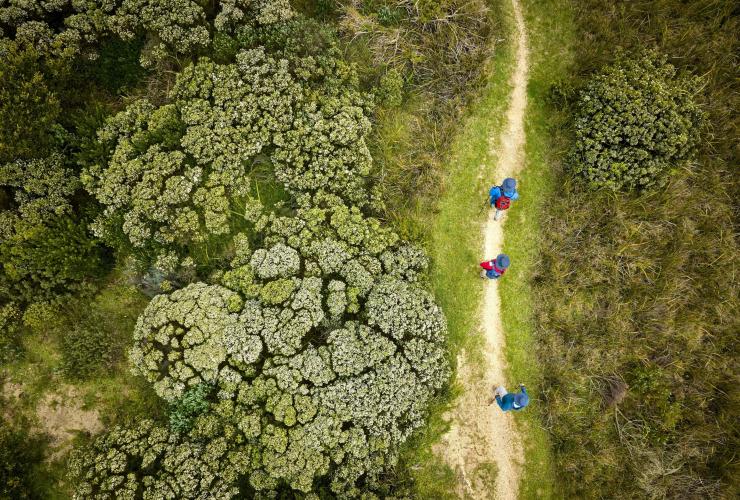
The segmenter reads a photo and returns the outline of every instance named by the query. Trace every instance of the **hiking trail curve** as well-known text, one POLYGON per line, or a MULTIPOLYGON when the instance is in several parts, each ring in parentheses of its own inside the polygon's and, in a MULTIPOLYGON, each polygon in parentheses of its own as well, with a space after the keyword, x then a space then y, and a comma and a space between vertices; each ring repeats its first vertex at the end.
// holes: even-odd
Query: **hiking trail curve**
MULTIPOLYGON (((505 338, 500 313, 500 299, 497 280, 485 280, 481 285, 485 287, 482 308, 480 312, 480 331, 484 337, 481 356, 484 364, 482 371, 472 364, 464 350, 458 357, 457 383, 464 389, 448 416, 451 422, 451 428, 434 449, 457 474, 457 493, 460 498, 487 499, 517 499, 520 473, 524 461, 522 440, 518 436, 513 412, 504 413, 491 401, 494 385, 503 385, 510 390, 515 390, 517 381, 505 380, 506 362, 504 352, 505 338), (495 465, 495 485, 491 491, 491 465, 495 465)), ((492 131, 488 139, 492 155, 497 159, 495 171, 488 170, 481 173, 493 183, 499 183, 506 177, 514 177, 523 165, 525 140, 524 119, 527 102, 528 56, 527 38, 522 11, 518 0, 510 0, 515 22, 515 64, 510 83, 512 88, 503 131, 492 131)), ((492 209, 483 227, 484 243, 480 260, 495 258, 503 249, 503 221, 494 221, 492 209)))

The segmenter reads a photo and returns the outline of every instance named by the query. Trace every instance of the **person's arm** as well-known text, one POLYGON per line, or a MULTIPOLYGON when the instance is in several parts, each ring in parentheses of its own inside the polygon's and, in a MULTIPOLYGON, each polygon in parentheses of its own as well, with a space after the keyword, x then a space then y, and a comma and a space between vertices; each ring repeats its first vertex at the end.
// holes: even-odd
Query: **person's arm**
POLYGON ((490 204, 493 205, 497 199, 501 196, 501 192, 500 187, 496 186, 494 186, 490 189, 489 194, 490 200, 490 204))
POLYGON ((520 389, 521 393, 526 394, 527 394, 524 384, 520 384, 520 389))
POLYGON ((507 410, 504 406, 502 399, 500 395, 496 395, 495 397, 496 401, 501 409, 503 411, 507 411, 507 410))
POLYGON ((517 200, 519 199, 519 195, 517 191, 515 191, 513 195, 510 199, 513 200, 517 200))

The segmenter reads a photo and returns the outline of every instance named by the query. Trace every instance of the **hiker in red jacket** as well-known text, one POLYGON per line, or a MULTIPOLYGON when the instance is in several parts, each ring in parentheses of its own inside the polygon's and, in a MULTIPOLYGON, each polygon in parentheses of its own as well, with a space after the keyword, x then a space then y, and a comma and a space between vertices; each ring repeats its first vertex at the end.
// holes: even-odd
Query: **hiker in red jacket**
POLYGON ((510 258, 505 254, 500 254, 494 259, 480 263, 481 270, 480 274, 481 278, 497 279, 503 275, 510 264, 510 258))

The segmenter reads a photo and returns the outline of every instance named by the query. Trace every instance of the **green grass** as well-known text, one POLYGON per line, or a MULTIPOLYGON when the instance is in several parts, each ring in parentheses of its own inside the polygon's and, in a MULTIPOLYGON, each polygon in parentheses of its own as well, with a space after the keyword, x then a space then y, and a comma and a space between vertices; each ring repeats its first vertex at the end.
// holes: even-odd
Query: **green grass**
POLYGON ((508 379, 512 386, 517 383, 526 383, 533 400, 527 410, 517 414, 517 425, 524 440, 526 465, 521 479, 520 498, 552 498, 561 496, 555 478, 549 434, 543 426, 545 409, 538 397, 543 378, 541 366, 537 359, 533 303, 536 299, 530 286, 537 262, 541 235, 540 221, 547 208, 545 201, 556 195, 555 174, 551 167, 557 145, 552 143, 550 130, 557 125, 558 115, 548 105, 548 94, 552 84, 565 77, 573 59, 574 30, 571 11, 562 0, 529 1, 522 4, 529 37, 530 67, 528 90, 528 105, 525 122, 526 141, 526 163, 519 179, 522 197, 506 216, 504 250, 512 259, 512 268, 500 285, 502 321, 506 335, 506 354, 508 366, 508 379))
MULTIPOLYGON (((450 362, 455 365, 458 354, 464 349, 479 369, 483 368, 482 358, 475 358, 481 351, 482 337, 479 333, 479 313, 482 296, 477 264, 481 259, 483 206, 488 188, 492 180, 480 175, 483 171, 491 171, 495 165, 495 159, 490 152, 489 137, 492 133, 497 137, 505 121, 505 114, 511 90, 510 77, 515 63, 511 39, 507 37, 494 45, 492 58, 488 65, 489 79, 469 107, 471 111, 464 119, 452 144, 443 178, 443 193, 435 208, 417 206, 415 217, 430 219, 430 234, 427 243, 432 262, 430 280, 436 298, 446 314, 449 330, 450 362)), ((453 385, 439 399, 432 409, 429 424, 409 442, 401 458, 402 462, 411 472, 416 498, 455 498, 454 491, 456 480, 454 472, 433 453, 432 448, 449 427, 443 417, 462 388, 453 385)), ((496 2, 495 8, 501 13, 501 22, 506 33, 513 32, 513 19, 509 14, 508 3, 496 2)), ((493 483, 495 470, 486 470, 488 478, 493 483)))

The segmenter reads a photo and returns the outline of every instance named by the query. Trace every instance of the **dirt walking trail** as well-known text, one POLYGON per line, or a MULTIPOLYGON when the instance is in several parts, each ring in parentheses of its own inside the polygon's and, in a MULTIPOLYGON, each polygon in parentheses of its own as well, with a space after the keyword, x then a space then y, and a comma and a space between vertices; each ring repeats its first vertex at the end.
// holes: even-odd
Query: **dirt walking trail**
MULTIPOLYGON (((473 365, 464 351, 458 358, 458 381, 464 390, 451 413, 451 429, 442 439, 437 449, 458 475, 458 496, 462 498, 485 499, 517 499, 520 471, 524 458, 512 412, 504 413, 494 404, 490 405, 493 385, 503 385, 510 391, 515 390, 517 381, 505 380, 506 362, 504 352, 505 339, 500 314, 500 299, 496 280, 486 280, 480 284, 485 287, 480 322, 480 330, 484 337, 482 357, 484 364, 482 371, 473 365), (495 464, 495 486, 491 486, 491 464, 495 464)), ((506 177, 515 177, 523 164, 525 139, 524 118, 527 101, 528 55, 527 38, 519 0, 511 0, 516 24, 516 61, 511 83, 512 88, 505 127, 500 133, 493 131, 489 141, 493 158, 497 158, 496 169, 481 173, 492 182, 500 182, 506 177)), ((492 211, 484 225, 484 246, 480 260, 493 258, 501 252, 504 238, 502 221, 494 221, 492 211)))

